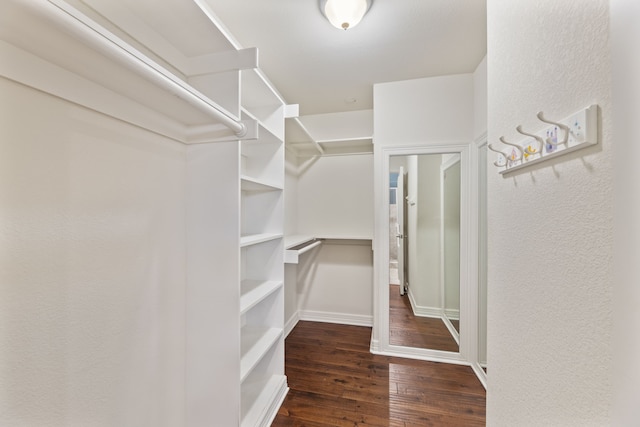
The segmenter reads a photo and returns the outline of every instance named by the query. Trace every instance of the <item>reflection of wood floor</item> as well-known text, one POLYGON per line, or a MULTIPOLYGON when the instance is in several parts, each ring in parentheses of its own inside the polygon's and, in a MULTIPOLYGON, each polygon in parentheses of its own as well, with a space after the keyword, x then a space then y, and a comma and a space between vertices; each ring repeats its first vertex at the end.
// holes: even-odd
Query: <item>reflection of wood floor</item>
POLYGON ((485 426, 485 390, 469 367, 465 366, 383 356, 371 354, 369 350, 371 329, 367 327, 300 321, 285 340, 285 369, 290 389, 271 427, 290 427, 369 426, 373 427, 464 426, 485 426))
POLYGON ((400 296, 399 291, 399 286, 395 285, 391 285, 389 290, 390 294, 390 344, 446 351, 458 352, 458 346, 442 320, 438 318, 418 317, 414 315, 407 295, 400 296))

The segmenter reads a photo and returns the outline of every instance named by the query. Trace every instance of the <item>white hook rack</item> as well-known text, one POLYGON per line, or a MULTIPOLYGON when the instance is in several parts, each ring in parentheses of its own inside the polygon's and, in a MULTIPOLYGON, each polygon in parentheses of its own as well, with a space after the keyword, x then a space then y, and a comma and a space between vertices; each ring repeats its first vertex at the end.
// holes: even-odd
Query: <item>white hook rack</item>
POLYGON ((497 167, 505 167, 499 173, 504 175, 521 169, 598 143, 598 106, 595 104, 574 113, 565 119, 558 121, 553 121, 545 118, 542 111, 537 114, 538 119, 544 123, 550 125, 535 133, 523 131, 522 126, 518 125, 515 130, 527 138, 516 143, 506 142, 503 136, 499 138, 502 144, 512 147, 511 153, 505 152, 488 144, 488 148, 498 154, 497 161, 493 163, 497 167))

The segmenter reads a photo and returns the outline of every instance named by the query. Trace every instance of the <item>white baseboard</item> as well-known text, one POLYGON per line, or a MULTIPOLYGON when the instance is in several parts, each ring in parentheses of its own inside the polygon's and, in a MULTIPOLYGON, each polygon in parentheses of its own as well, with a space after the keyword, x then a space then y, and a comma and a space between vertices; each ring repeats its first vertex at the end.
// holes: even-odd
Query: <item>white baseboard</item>
POLYGON ((361 315, 342 313, 325 312, 305 310, 300 310, 298 313, 300 320, 331 323, 351 325, 372 327, 373 323, 373 316, 369 315, 361 315))
POLYGON ((459 309, 445 309, 445 314, 449 319, 458 320, 460 319, 459 309))
POLYGON ((300 319, 299 316, 298 312, 295 312, 286 322, 284 328, 284 334, 285 338, 287 337, 297 324, 300 319))
POLYGON ((370 349, 371 353, 375 353, 374 354, 380 351, 380 347, 379 340, 376 340, 372 339, 370 343, 370 349))
MULTIPOLYGON (((268 398, 269 404, 264 408, 262 417, 254 424, 261 427, 267 427, 271 426, 289 390, 286 375, 279 379, 279 383, 277 388, 273 390, 272 394, 268 398)), ((241 423, 243 427, 245 423, 241 423)))
POLYGON ((409 299, 414 315, 420 317, 424 317, 443 318, 443 310, 439 307, 417 306, 416 302, 410 287, 409 288, 408 295, 409 299))

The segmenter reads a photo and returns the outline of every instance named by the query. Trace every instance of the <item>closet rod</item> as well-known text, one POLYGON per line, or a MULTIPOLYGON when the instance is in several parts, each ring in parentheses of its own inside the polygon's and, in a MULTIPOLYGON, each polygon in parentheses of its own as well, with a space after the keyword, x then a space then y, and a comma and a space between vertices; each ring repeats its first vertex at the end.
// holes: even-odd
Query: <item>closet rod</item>
POLYGON ((316 241, 298 250, 298 255, 304 254, 306 252, 322 244, 322 241, 320 240, 316 240, 316 241))
POLYGON ((22 0, 17 3, 25 4, 37 13, 68 31, 102 53, 116 60, 130 70, 135 72, 204 113, 211 117, 231 130, 238 137, 244 137, 247 131, 245 124, 232 117, 219 106, 191 87, 173 75, 168 71, 125 42, 109 32, 104 28, 63 1, 59 0, 22 0))

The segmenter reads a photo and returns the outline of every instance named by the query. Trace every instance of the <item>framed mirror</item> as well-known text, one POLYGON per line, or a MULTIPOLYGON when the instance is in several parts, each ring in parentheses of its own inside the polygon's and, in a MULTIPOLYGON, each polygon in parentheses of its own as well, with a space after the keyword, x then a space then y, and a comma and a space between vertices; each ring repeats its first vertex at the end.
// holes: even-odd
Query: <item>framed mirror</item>
POLYGON ((421 147, 414 146, 381 148, 376 158, 382 177, 378 182, 374 262, 375 266, 375 303, 373 352, 442 361, 463 361, 468 347, 469 315, 466 308, 468 302, 469 196, 469 152, 467 144, 421 147))

